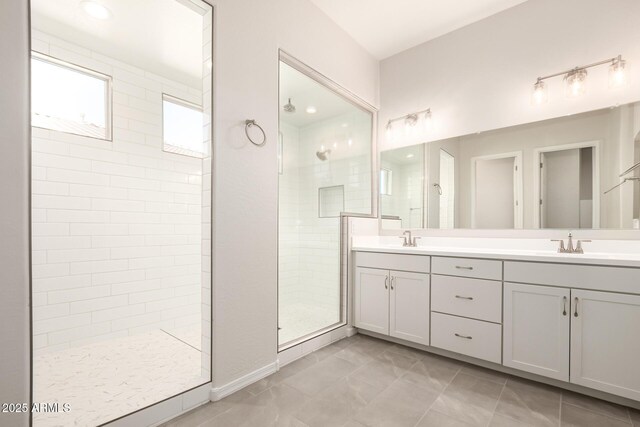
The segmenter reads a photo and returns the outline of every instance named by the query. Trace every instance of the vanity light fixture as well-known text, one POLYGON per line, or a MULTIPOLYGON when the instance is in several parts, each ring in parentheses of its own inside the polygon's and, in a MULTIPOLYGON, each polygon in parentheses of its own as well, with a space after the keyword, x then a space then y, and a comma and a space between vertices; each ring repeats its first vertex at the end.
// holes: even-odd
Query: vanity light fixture
POLYGON ((387 141, 388 140, 393 140, 394 138, 394 131, 393 127, 392 120, 389 120, 385 128, 385 133, 387 141))
POLYGON ((583 68, 575 68, 565 75, 564 80, 566 85, 565 87, 566 95, 571 98, 580 96, 584 94, 586 90, 585 87, 586 86, 587 70, 583 68))
POLYGON ((410 135, 413 131, 418 122, 418 115, 414 113, 415 114, 410 114, 406 116, 404 121, 405 125, 405 132, 410 135))
POLYGON ((546 103, 548 99, 547 84, 543 81, 551 78, 564 75, 565 91, 567 97, 575 97, 583 95, 586 91, 587 69, 601 65, 609 64, 609 87, 612 88, 618 87, 624 84, 626 80, 626 73, 625 69, 626 63, 619 54, 618 56, 605 60, 593 63, 588 65, 575 67, 571 69, 541 77, 538 77, 534 85, 532 95, 532 103, 538 105, 546 103))
POLYGON ((548 94, 547 85, 539 77, 537 81, 534 85, 534 89, 532 95, 532 103, 535 105, 539 105, 548 102, 548 94))
POLYGON ((626 61, 622 59, 620 55, 612 62, 609 68, 609 88, 616 88, 622 86, 626 84, 626 70, 625 72, 626 61))
POLYGON ((105 20, 109 19, 112 15, 109 9, 105 6, 96 1, 90 0, 84 0, 79 4, 85 13, 93 18, 100 20, 105 20))
POLYGON ((385 127, 385 131, 386 139, 390 141, 394 139, 396 135, 394 125, 395 122, 403 121, 406 135, 410 135, 415 133, 419 123, 422 123, 422 127, 426 130, 430 130, 433 126, 432 114, 430 108, 415 112, 400 117, 389 119, 385 127))

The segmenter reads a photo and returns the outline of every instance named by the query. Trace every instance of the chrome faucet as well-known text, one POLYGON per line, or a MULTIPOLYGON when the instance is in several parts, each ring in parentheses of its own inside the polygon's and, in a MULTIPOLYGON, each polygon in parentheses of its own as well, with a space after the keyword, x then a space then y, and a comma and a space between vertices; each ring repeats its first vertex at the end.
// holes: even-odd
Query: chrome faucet
POLYGON ((559 242, 559 246, 557 250, 558 253, 581 254, 584 254, 584 249, 583 251, 582 243, 587 242, 591 242, 591 240, 577 240, 575 248, 573 245, 573 240, 572 233, 569 231, 568 236, 567 246, 565 248, 564 240, 560 239, 552 239, 551 241, 555 242, 559 242))
POLYGON ((403 232, 403 236, 400 236, 400 238, 403 238, 403 247, 417 247, 417 239, 420 239, 420 237, 413 237, 412 239, 412 235, 410 230, 407 230, 403 232))

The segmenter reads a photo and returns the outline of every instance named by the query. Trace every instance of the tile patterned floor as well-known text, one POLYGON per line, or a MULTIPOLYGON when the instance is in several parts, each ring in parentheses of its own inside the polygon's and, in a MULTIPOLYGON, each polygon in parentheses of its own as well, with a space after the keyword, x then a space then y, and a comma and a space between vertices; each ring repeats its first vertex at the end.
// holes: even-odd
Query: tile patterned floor
MULTIPOLYGON (((147 333, 95 343, 34 357, 34 402, 70 403, 71 412, 39 413, 34 414, 34 427, 83 426, 94 426, 111 420, 206 382, 201 376, 201 351, 159 329, 147 333)), ((187 341, 189 334, 178 334, 187 341)))
POLYGON ((207 404, 167 423, 162 427, 223 427, 250 426, 326 427, 333 426, 361 427, 365 426, 454 427, 486 426, 497 427, 531 426, 596 427, 640 427, 640 411, 635 410, 460 362, 361 335, 357 335, 324 348, 284 367, 278 372, 219 402, 207 404))

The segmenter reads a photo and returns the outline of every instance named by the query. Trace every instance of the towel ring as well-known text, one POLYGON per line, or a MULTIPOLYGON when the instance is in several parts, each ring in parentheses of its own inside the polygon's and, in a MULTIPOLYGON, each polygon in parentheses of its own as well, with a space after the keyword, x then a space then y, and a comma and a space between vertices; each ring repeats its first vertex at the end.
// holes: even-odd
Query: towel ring
POLYGON ((247 119, 249 120, 245 120, 245 133, 250 142, 259 147, 264 146, 266 142, 267 139, 266 134, 262 127, 256 123, 256 121, 252 119, 247 119), (252 126, 256 126, 261 132, 263 136, 263 141, 260 143, 255 142, 251 137, 249 134, 249 128, 254 127, 252 126))

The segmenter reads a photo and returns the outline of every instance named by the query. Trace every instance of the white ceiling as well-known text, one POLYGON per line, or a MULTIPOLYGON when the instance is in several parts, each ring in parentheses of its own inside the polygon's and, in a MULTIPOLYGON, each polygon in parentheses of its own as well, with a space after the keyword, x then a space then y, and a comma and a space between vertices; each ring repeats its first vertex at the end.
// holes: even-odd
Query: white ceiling
POLYGON ((201 86, 202 64, 202 38, 203 18, 189 0, 95 0, 110 9, 112 17, 106 20, 97 20, 87 15, 80 7, 80 0, 32 0, 33 28, 112 57, 135 66, 149 70, 169 78, 179 80, 191 86, 201 86))
POLYGON ((378 59, 383 59, 482 19, 524 2, 524 0, 360 0, 310 0, 315 4, 371 54, 378 59))
POLYGON ((286 123, 298 127, 304 127, 354 110, 355 108, 352 104, 322 85, 281 61, 280 66, 280 119, 286 123), (287 113, 281 108, 287 103, 289 98, 296 109, 296 113, 287 113), (316 109, 316 113, 312 114, 306 113, 306 108, 313 105, 316 109))

